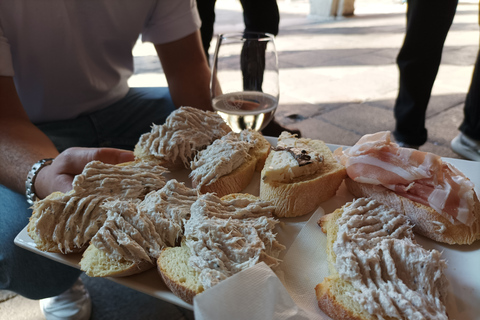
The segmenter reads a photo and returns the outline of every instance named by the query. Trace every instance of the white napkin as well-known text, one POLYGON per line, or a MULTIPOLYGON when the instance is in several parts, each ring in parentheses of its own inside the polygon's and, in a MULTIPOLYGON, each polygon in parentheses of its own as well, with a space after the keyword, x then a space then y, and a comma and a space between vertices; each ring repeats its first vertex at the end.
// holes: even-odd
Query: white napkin
POLYGON ((315 293, 315 286, 323 281, 324 277, 329 275, 326 250, 327 239, 316 222, 324 215, 323 210, 319 209, 312 216, 290 247, 276 273, 297 305, 310 314, 310 319, 331 319, 319 309, 315 293))
POLYGON ((221 282, 213 287, 198 295, 194 299, 194 314, 196 320, 226 320, 243 320, 263 320, 267 319, 284 320, 300 320, 313 319, 310 315, 295 304, 275 273, 263 262, 236 274, 221 282))

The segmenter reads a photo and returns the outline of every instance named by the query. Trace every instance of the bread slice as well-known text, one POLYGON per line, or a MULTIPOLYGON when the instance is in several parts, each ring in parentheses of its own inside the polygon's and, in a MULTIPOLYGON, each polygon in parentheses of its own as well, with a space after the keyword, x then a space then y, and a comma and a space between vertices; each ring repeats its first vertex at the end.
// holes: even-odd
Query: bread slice
MULTIPOLYGON (((252 179, 255 171, 256 165, 256 160, 253 156, 239 167, 227 175, 221 177, 217 180, 209 185, 205 185, 201 186, 199 190, 202 194, 209 193, 215 193, 217 196, 222 197, 229 194, 241 192, 243 190, 248 186, 252 179)), ((193 187, 196 188, 198 184, 192 183, 193 187)))
POLYGON ((188 261, 190 257, 190 253, 188 248, 184 243, 179 247, 169 247, 163 249, 157 261, 157 269, 163 280, 169 289, 177 296, 188 303, 193 303, 193 298, 198 294, 204 291, 203 286, 199 280, 199 273, 189 266, 188 261))
MULTIPOLYGON (((265 178, 266 172, 271 165, 274 153, 283 151, 272 151, 267 158, 261 174, 260 189, 260 198, 274 202, 275 208, 275 215, 279 217, 292 217, 301 216, 316 210, 320 204, 334 196, 346 175, 346 171, 345 167, 335 160, 329 148, 323 141, 302 138, 294 140, 307 145, 323 156, 323 165, 320 170, 308 176, 301 177, 288 182, 270 181, 266 183, 265 178)), ((291 135, 282 133, 279 139, 280 143, 284 137, 293 141, 291 135)), ((287 141, 287 146, 293 146, 293 143, 287 141)))
POLYGON ((398 195, 394 192, 382 186, 355 182, 351 178, 346 178, 345 182, 348 189, 355 197, 370 197, 389 206, 399 212, 405 213, 413 224, 415 232, 436 241, 451 244, 470 244, 479 239, 480 239, 480 204, 478 199, 475 195, 475 204, 473 210, 476 219, 472 225, 468 226, 464 224, 453 224, 447 219, 432 208, 398 195))
POLYGON ((100 250, 92 244, 82 253, 82 258, 79 264, 82 271, 85 271, 86 274, 91 277, 123 277, 135 274, 140 273, 154 267, 154 264, 144 260, 139 263, 122 259, 121 260, 111 259, 105 252, 100 250))
MULTIPOLYGON (((237 135, 240 136, 240 140, 244 140, 241 136, 243 134, 248 135, 246 139, 250 139, 254 146, 248 151, 248 158, 238 167, 229 173, 221 176, 215 175, 215 181, 207 184, 202 184, 199 189, 201 193, 206 193, 208 192, 215 193, 219 198, 229 194, 241 192, 243 190, 248 186, 252 179, 255 171, 261 171, 265 163, 267 157, 270 151, 270 144, 261 133, 251 130, 244 130, 241 134, 229 133, 226 137, 233 135, 237 135)), ((199 179, 192 179, 192 184, 195 189, 198 185, 199 179)), ((216 142, 207 148, 207 149, 216 145, 216 142)), ((204 153, 208 156, 212 156, 211 153, 204 153)), ((200 157, 204 154, 203 153, 199 153, 200 157)))
POLYGON ((59 253, 75 253, 84 251, 92 238, 101 226, 106 217, 102 205, 106 200, 121 199, 143 199, 150 191, 160 189, 165 185, 166 179, 164 175, 167 170, 156 161, 151 162, 143 161, 128 162, 116 165, 103 163, 99 161, 91 161, 86 165, 81 174, 76 176, 72 185, 73 189, 67 193, 55 192, 45 198, 34 203, 32 215, 27 228, 29 236, 33 239, 36 245, 40 250, 59 253))
POLYGON ((315 287, 315 292, 319 307, 324 313, 333 319, 352 320, 377 320, 378 318, 370 314, 362 308, 360 304, 348 297, 347 293, 354 290, 352 284, 347 281, 342 280, 334 266, 336 258, 335 254, 333 250, 333 245, 337 237, 338 226, 336 222, 343 212, 343 207, 330 214, 324 215, 318 222, 323 232, 327 234, 327 246, 326 250, 330 275, 324 278, 324 281, 315 287))
POLYGON ((231 129, 226 123, 216 112, 206 111, 191 107, 183 106, 171 113, 167 118, 164 124, 158 125, 153 125, 151 131, 142 135, 136 145, 134 150, 134 154, 137 159, 144 159, 149 160, 153 158, 160 160, 164 166, 171 170, 175 170, 183 168, 188 168, 196 153, 205 148, 214 141, 231 132, 231 129))
POLYGON ((220 199, 212 194, 202 195, 192 206, 192 216, 185 226, 185 234, 181 247, 172 247, 163 249, 157 261, 157 269, 165 283, 173 293, 188 303, 192 303, 194 296, 213 286, 220 281, 241 270, 262 261, 273 268, 279 264, 278 253, 286 248, 277 242, 272 229, 278 221, 272 218, 273 206, 253 195, 236 193, 225 196, 220 199), (208 245, 211 241, 215 246, 208 245))
MULTIPOLYGON (((46 237, 42 235, 36 231, 37 225, 43 214, 50 215, 55 215, 55 210, 51 207, 46 208, 40 212, 36 209, 39 205, 40 202, 35 202, 33 208, 33 212, 29 219, 29 222, 27 226, 27 230, 28 234, 32 239, 39 250, 47 252, 58 253, 62 253, 57 242, 53 240, 50 236, 46 237)), ((50 201, 54 202, 61 201, 65 196, 65 194, 61 192, 53 192, 44 199, 44 201, 50 201)), ((86 242, 84 246, 76 247, 71 248, 70 253, 78 253, 84 251, 88 244, 86 242)), ((67 195, 71 195, 72 191, 67 193, 67 195)))
POLYGON ((433 250, 427 251, 414 242, 410 224, 405 216, 369 198, 359 198, 332 213, 322 217, 318 222, 323 232, 327 233, 327 253, 330 275, 314 288, 319 307, 328 316, 336 320, 355 320, 398 319, 410 319, 412 314, 424 319, 447 319, 445 304, 448 282, 443 272, 446 267, 446 262, 440 259, 440 252, 433 250), (353 230, 355 237, 344 231, 349 229, 353 230), (342 255, 338 262, 336 252, 342 255))

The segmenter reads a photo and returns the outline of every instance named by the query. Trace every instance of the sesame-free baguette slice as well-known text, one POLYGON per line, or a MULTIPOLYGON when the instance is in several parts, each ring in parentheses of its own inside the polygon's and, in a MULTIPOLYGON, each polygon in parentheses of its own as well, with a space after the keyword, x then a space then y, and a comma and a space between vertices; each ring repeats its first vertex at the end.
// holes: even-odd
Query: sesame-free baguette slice
POLYGON ((480 204, 478 198, 474 197, 475 203, 473 211, 476 219, 470 227, 464 224, 454 224, 430 207, 419 203, 398 195, 394 192, 382 186, 355 182, 349 178, 344 179, 348 189, 355 197, 370 197, 379 201, 399 212, 405 213, 413 224, 415 232, 436 241, 451 244, 470 244, 479 239, 480 239, 480 204))
POLYGON ((144 260, 140 262, 135 262, 122 259, 120 260, 110 258, 105 252, 98 249, 98 248, 91 244, 83 253, 80 263, 81 270, 91 277, 123 277, 135 274, 140 273, 154 267, 154 264, 148 261, 144 260))
POLYGON ((162 248, 178 245, 183 233, 183 224, 190 214, 190 205, 197 199, 197 192, 172 178, 162 189, 149 193, 142 202, 134 203, 108 202, 108 218, 100 230, 92 239, 80 262, 81 270, 91 277, 101 277, 112 276, 117 277, 126 276, 142 272, 155 266, 157 260, 162 248))
POLYGON ((324 216, 318 222, 322 231, 327 234, 327 246, 326 251, 330 275, 314 288, 319 308, 334 320, 375 320, 379 318, 374 312, 368 310, 360 301, 373 303, 373 307, 385 320, 402 319, 410 319, 413 312, 418 318, 433 319, 447 319, 445 308, 448 281, 443 271, 446 267, 446 262, 440 259, 440 252, 433 250, 425 250, 415 242, 410 223, 406 216, 371 198, 359 198, 324 216), (336 252, 343 255, 338 262, 336 252), (335 249, 337 241, 341 247, 335 249), (348 229, 353 230, 354 235, 349 233, 348 229), (356 301, 355 296, 362 297, 356 301), (350 281, 349 276, 356 280, 350 281), (424 317, 427 313, 430 317, 424 317))
POLYGON ((179 247, 168 247, 163 249, 157 261, 157 267, 158 271, 166 285, 174 294, 183 300, 188 303, 193 303, 194 296, 204 291, 203 286, 199 280, 199 273, 189 266, 188 261, 190 257, 190 253, 188 248, 184 243, 179 247))
MULTIPOLYGON (((240 192, 246 188, 250 183, 256 170, 257 171, 261 171, 263 168, 268 155, 270 151, 270 144, 261 133, 251 130, 250 133, 254 140, 254 147, 249 150, 249 158, 241 165, 230 173, 217 178, 217 180, 209 184, 205 184, 200 187, 200 192, 204 194, 209 192, 214 193, 219 197, 240 192)), ((197 181, 193 178, 192 184, 195 189, 197 186, 197 181)))
POLYGON ((272 229, 277 222, 272 215, 274 208, 270 203, 250 194, 236 193, 219 198, 212 194, 201 195, 197 201, 192 206, 192 216, 185 226, 185 234, 181 246, 164 248, 157 260, 157 269, 168 288, 177 296, 188 303, 192 303, 195 296, 232 274, 238 272, 241 264, 243 269, 262 261, 271 267, 277 266, 280 262, 276 257, 285 247, 277 242, 272 229), (263 242, 263 248, 248 250, 242 249, 259 240, 263 242), (202 244, 206 242, 206 238, 217 240, 214 247, 207 246, 202 249, 202 244), (226 269, 233 264, 238 265, 234 270, 230 269, 231 274, 222 273, 221 263, 226 269), (196 255, 195 266, 201 266, 200 269, 190 266, 189 261, 192 255, 196 255), (201 274, 206 271, 205 277, 211 279, 203 284, 201 274), (251 254, 258 250, 262 251, 255 259, 251 254), (207 253, 206 257, 200 253, 207 253), (256 236, 251 235, 256 232, 256 236))
MULTIPOLYGON (((208 185, 204 185, 200 187, 200 191, 202 194, 209 193, 216 193, 217 196, 222 197, 229 194, 241 192, 243 190, 248 186, 252 179, 254 174, 257 161, 253 156, 236 169, 229 174, 221 177, 214 182, 208 185)), ((197 187, 195 183, 192 183, 193 187, 197 187)))
POLYGON ((301 138, 298 141, 305 143, 312 149, 318 152, 322 155, 324 164, 321 169, 312 175, 301 177, 290 182, 280 182, 276 181, 264 182, 265 173, 271 164, 274 152, 273 150, 267 158, 261 174, 260 189, 260 198, 273 202, 276 208, 275 215, 279 217, 292 217, 301 216, 311 212, 317 209, 321 203, 329 199, 335 195, 339 187, 346 176, 346 171, 345 167, 335 160, 332 153, 327 145, 323 141, 301 138))
POLYGON ((82 252, 87 248, 91 239, 101 226, 106 217, 105 211, 101 205, 107 200, 120 199, 142 199, 151 191, 160 189, 165 185, 166 179, 163 174, 168 171, 156 161, 136 161, 117 164, 108 164, 97 161, 91 161, 86 165, 81 174, 77 175, 72 183, 73 189, 66 193, 54 192, 44 199, 35 201, 27 229, 29 235, 34 241, 37 248, 43 251, 68 254, 82 252))
POLYGON ((152 126, 151 131, 142 135, 136 145, 134 150, 134 154, 137 159, 150 159, 154 158, 160 160, 164 166, 171 170, 175 170, 183 168, 189 168, 190 161, 194 158, 196 153, 205 148, 214 141, 231 132, 231 128, 227 124, 217 112, 206 111, 191 107, 183 106, 170 114, 167 118, 164 124, 152 126))
POLYGON ((330 275, 324 278, 323 282, 318 284, 315 288, 315 292, 319 307, 324 313, 333 319, 356 320, 377 320, 376 316, 371 315, 362 308, 360 304, 350 298, 347 293, 353 291, 353 287, 348 281, 342 280, 333 265, 335 261, 335 254, 333 251, 333 245, 337 237, 338 226, 336 222, 343 212, 343 208, 340 208, 330 214, 324 215, 318 222, 321 229, 327 236, 327 256, 330 275))

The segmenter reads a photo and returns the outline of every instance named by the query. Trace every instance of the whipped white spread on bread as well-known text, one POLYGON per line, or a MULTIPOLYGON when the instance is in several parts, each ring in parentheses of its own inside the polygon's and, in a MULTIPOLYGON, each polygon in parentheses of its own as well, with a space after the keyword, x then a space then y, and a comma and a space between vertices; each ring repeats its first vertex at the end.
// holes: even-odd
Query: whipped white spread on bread
POLYGON ((342 215, 337 221, 338 229, 337 236, 333 249, 336 256, 335 267, 341 278, 350 282, 354 288, 353 292, 349 293, 368 313, 376 315, 380 320, 389 317, 396 319, 447 319, 445 304, 448 283, 443 271, 446 267, 446 262, 441 259, 441 253, 436 250, 426 250, 414 242, 411 226, 403 214, 399 214, 376 201, 365 198, 360 198, 346 205, 342 215))
POLYGON ((165 245, 156 231, 155 227, 148 217, 143 213, 137 210, 136 204, 132 202, 115 200, 107 202, 103 205, 107 211, 107 219, 92 239, 91 243, 97 248, 116 260, 120 260, 124 259, 128 261, 138 262, 145 260, 154 263, 154 259, 158 257, 161 250, 165 245))
POLYGON ((141 199, 150 191, 162 188, 166 180, 163 174, 167 170, 153 162, 139 162, 126 165, 112 165, 103 163, 99 161, 92 161, 86 165, 82 173, 76 176, 73 182, 73 190, 68 193, 55 193, 48 197, 35 203, 31 221, 34 225, 34 231, 42 240, 55 243, 61 252, 68 253, 85 246, 101 226, 106 218, 106 212, 100 205, 108 200, 121 199, 141 199))
POLYGON ((162 188, 165 184, 166 179, 161 175, 168 170, 154 162, 142 161, 131 163, 131 165, 114 165, 108 164, 98 161, 92 161, 86 165, 82 173, 74 178, 73 185, 73 194, 78 196, 95 194, 99 195, 114 196, 120 198, 139 198, 151 191, 162 188))
POLYGON ((184 221, 190 217, 190 207, 197 199, 197 191, 188 187, 172 178, 161 190, 150 192, 142 202, 110 201, 102 205, 106 208, 108 217, 103 225, 92 239, 93 245, 113 259, 118 260, 124 259, 129 261, 138 262, 144 260, 154 262, 159 256, 161 249, 178 245, 178 241, 183 234, 184 221))
POLYGON ((190 219, 190 207, 197 199, 197 190, 186 187, 185 184, 173 179, 168 181, 162 189, 149 193, 142 202, 138 204, 138 210, 148 216, 153 223, 157 232, 167 246, 174 246, 179 245, 178 241, 183 235, 184 221, 190 219))
POLYGON ((309 144, 310 139, 298 139, 293 135, 284 131, 278 139, 277 147, 272 149, 272 159, 269 166, 265 171, 263 178, 264 182, 269 182, 273 181, 280 182, 291 182, 298 178, 306 177, 314 174, 323 168, 323 156, 313 149, 309 144))
POLYGON ((200 189, 203 185, 208 185, 215 182, 219 178, 228 174, 235 170, 252 157, 248 152, 255 146, 255 139, 249 130, 245 130, 240 133, 231 132, 221 138, 216 140, 204 150, 199 152, 195 158, 191 163, 191 167, 192 171, 190 175, 194 184, 200 189))
POLYGON ((271 267, 279 265, 278 254, 286 248, 276 240, 273 230, 278 221, 272 217, 273 207, 269 202, 244 198, 224 201, 212 194, 201 195, 191 208, 191 218, 185 225, 185 243, 190 250, 189 265, 199 273, 200 281, 205 288, 209 288, 230 276, 262 261, 271 267))
POLYGON ((212 143, 216 139, 220 138, 232 130, 217 113, 198 109, 190 107, 181 107, 170 114, 163 125, 153 125, 151 131, 142 135, 138 141, 137 148, 141 149, 143 154, 151 155, 159 159, 164 160, 172 164, 179 162, 183 163, 186 169, 190 167, 190 162, 194 157, 196 153, 212 143))

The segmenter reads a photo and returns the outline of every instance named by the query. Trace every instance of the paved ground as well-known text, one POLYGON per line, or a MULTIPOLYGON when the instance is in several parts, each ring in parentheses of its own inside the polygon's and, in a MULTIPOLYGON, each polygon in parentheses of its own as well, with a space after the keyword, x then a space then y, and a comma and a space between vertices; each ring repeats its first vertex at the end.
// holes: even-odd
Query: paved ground
MULTIPOLYGON (((395 63, 395 58, 402 43, 405 29, 405 7, 400 1, 386 0, 356 0, 355 17, 325 20, 315 20, 309 17, 309 0, 281 0, 279 4, 281 11, 281 27, 276 42, 279 53, 281 97, 276 117, 279 122, 291 128, 299 128, 305 137, 321 139, 329 143, 353 145, 362 135, 382 130, 393 130, 394 122, 392 109, 398 88, 398 73, 395 63)), ((458 157, 449 149, 450 140, 458 133, 457 128, 462 120, 462 108, 469 85, 478 48, 478 3, 461 2, 446 43, 442 64, 435 85, 427 114, 428 142, 421 149, 449 157, 458 157)), ((189 312, 124 287, 105 279, 84 278, 94 300, 92 319, 172 319, 193 318, 189 312)), ((129 83, 133 86, 152 86, 166 83, 151 45, 139 43, 134 51, 136 72, 129 83)), ((32 320, 43 319, 38 308, 38 302, 0 292, 0 319, 11 320, 32 320)), ((241 8, 236 0, 218 0, 216 33, 241 30, 243 26, 241 8)))

